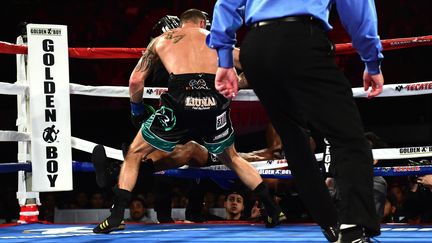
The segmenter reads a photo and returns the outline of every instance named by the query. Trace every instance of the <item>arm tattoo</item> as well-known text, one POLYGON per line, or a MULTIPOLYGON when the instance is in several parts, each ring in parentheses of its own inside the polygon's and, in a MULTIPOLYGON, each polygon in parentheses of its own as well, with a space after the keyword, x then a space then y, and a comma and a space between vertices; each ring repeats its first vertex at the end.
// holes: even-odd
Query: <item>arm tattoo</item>
POLYGON ((154 44, 156 39, 153 39, 149 44, 144 52, 137 65, 137 70, 143 72, 152 68, 158 57, 154 49, 154 44))
POLYGON ((174 45, 175 44, 177 43, 182 39, 183 39, 185 35, 184 34, 182 35, 175 35, 176 33, 176 31, 169 31, 165 33, 164 34, 164 38, 169 40, 173 40, 174 45))

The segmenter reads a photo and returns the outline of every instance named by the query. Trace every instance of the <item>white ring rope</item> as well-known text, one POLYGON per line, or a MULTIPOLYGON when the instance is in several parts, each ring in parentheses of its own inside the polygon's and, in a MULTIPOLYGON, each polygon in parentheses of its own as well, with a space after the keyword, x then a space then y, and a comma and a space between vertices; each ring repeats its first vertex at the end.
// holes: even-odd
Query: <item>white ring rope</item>
MULTIPOLYGON (((92 153, 92 152, 94 148, 97 144, 92 142, 87 141, 79 138, 73 137, 72 138, 71 143, 72 147, 78 150, 83 151, 90 153, 92 153)), ((124 160, 124 158, 121 150, 115 149, 104 145, 107 157, 122 161, 124 160)))
MULTIPOLYGON (((0 142, 8 142, 27 141, 31 141, 30 134, 28 133, 14 131, 10 131, 0 130, 0 142)), ((74 148, 78 150, 90 153, 92 153, 93 148, 98 144, 91 142, 79 138, 73 137, 71 137, 71 142, 72 148, 74 148)), ((104 146, 108 157, 122 161, 124 159, 121 150, 116 149, 106 146, 104 146)))
MULTIPOLYGON (((128 87, 118 86, 90 86, 71 83, 70 86, 70 94, 105 97, 129 98, 129 92, 128 87)), ((423 82, 383 85, 383 92, 378 97, 408 96, 430 94, 432 93, 432 81, 425 81, 423 82)), ((27 94, 28 90, 28 86, 15 83, 14 84, 10 83, 0 82, 0 94, 13 95, 20 95, 27 94)), ((154 99, 158 99, 161 93, 168 89, 167 88, 161 87, 148 87, 144 89, 144 94, 143 98, 154 99)), ((240 101, 259 101, 252 89, 244 89, 239 91, 238 96, 233 100, 240 101)), ((353 97, 358 98, 363 98, 367 97, 367 94, 362 87, 352 88, 353 97)))
MULTIPOLYGON (((93 96, 108 97, 129 98, 129 92, 128 87, 118 86, 90 86, 70 83, 70 94, 93 96)), ((428 94, 432 93, 432 81, 426 81, 424 82, 384 85, 383 91, 378 97, 406 96, 428 94)), ((388 149, 377 149, 373 150, 373 155, 375 159, 398 159, 413 158, 428 157, 432 156, 432 146, 425 146, 421 147, 396 148, 388 149)), ((28 85, 18 83, 8 83, 0 82, 0 94, 13 95, 28 95, 28 85)), ((13 131, 0 131, 0 141, 30 141, 29 134, 13 131)), ((79 150, 91 153, 96 144, 79 138, 72 137, 72 147, 79 150)), ((157 99, 168 88, 156 87, 145 88, 143 98, 157 99)), ((245 89, 240 91, 235 100, 240 101, 259 101, 252 89, 245 89)), ((112 148, 104 146, 108 157, 118 160, 123 160, 122 150, 112 148)), ((363 88, 353 88, 353 97, 368 97, 363 88)), ((318 161, 323 160, 323 153, 315 154, 318 161)))
POLYGON ((0 82, 0 94, 9 95, 28 95, 28 89, 29 91, 28 85, 26 85, 18 82, 21 82, 19 81, 15 82, 17 83, 10 83, 0 82))
POLYGON ((4 142, 11 141, 9 142, 15 141, 13 142, 24 141, 30 141, 30 134, 28 133, 13 131, 8 131, 0 130, 0 142, 4 142))
MULTIPOLYGON (((372 149, 374 159, 380 160, 401 159, 413 158, 432 157, 432 146, 421 146, 417 147, 392 148, 378 149, 372 149)), ((27 133, 18 132, 14 131, 6 131, 0 130, 0 141, 30 141, 30 135, 27 133)), ((85 152, 92 153, 93 148, 98 144, 91 142, 75 137, 72 137, 72 148, 85 152)), ((122 161, 124 158, 121 150, 105 146, 107 157, 118 160, 122 161)), ((321 161, 323 158, 323 153, 319 153, 315 155, 318 161, 321 161)), ((269 161, 258 161, 261 163, 266 163, 269 161)), ((286 161, 284 160, 272 160, 275 161, 286 161)))
MULTIPOLYGON (((376 149, 372 150, 374 159, 381 160, 432 157, 432 146, 423 146, 421 147, 391 148, 381 149, 376 149)), ((93 86, 70 83, 70 94, 104 97, 129 98, 129 91, 128 87, 118 86, 93 86)), ((389 84, 383 86, 383 91, 378 97, 408 96, 430 94, 432 93, 432 81, 426 81, 422 82, 398 84, 389 84)), ((0 94, 11 95, 28 95, 29 87, 20 80, 15 83, 10 83, 0 82, 0 94)), ((0 141, 30 141, 30 136, 28 133, 13 131, 0 131, 0 141)), ((258 169, 269 169, 282 168, 287 166, 286 160, 269 160, 267 161, 261 161, 253 162, 254 167, 258 169)), ((72 148, 82 151, 90 153, 97 144, 72 136, 71 141, 72 148)), ((160 87, 149 87, 145 88, 143 98, 152 99, 158 99, 163 92, 168 88, 160 87)), ((259 101, 252 89, 242 89, 234 100, 239 101, 259 101)), ((107 157, 122 161, 124 158, 121 150, 105 146, 107 157)), ((355 98, 367 97, 367 94, 362 87, 351 89, 355 98)), ((318 161, 323 160, 323 152, 315 155, 318 161)), ((222 165, 215 166, 220 170, 230 170, 222 165)), ((18 157, 23 158, 24 154, 18 157)))

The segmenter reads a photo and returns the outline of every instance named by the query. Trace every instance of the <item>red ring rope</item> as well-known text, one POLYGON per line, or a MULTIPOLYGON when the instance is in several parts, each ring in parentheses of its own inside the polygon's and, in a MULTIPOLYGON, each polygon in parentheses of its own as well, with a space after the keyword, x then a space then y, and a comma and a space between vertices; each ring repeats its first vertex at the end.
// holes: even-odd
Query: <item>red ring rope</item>
MULTIPOLYGON (((73 58, 90 59, 120 59, 141 58, 142 52, 146 48, 69 48, 69 56, 73 58)), ((422 46, 428 46, 432 45, 432 36, 423 36, 421 37, 416 37, 402 38, 382 40, 383 49, 384 51, 408 48, 422 46)), ((17 45, 0 41, 0 53, 9 54, 27 54, 27 45, 17 45)), ((336 52, 338 55, 351 54, 356 52, 351 43, 343 43, 341 44, 336 44, 336 52)))

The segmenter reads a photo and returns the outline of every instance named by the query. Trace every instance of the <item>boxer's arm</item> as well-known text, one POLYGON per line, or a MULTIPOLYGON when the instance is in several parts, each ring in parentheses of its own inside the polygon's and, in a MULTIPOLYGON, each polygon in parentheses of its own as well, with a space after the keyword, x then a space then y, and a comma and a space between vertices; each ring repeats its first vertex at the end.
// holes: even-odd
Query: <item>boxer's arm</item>
POLYGON ((131 74, 129 80, 129 87, 130 101, 132 117, 133 124, 136 126, 140 126, 140 123, 149 116, 152 111, 155 111, 151 107, 147 106, 146 107, 142 101, 143 99, 144 83, 145 79, 149 76, 155 64, 159 59, 155 49, 155 44, 158 38, 154 38, 149 44, 131 74))
POLYGON ((157 37, 150 42, 131 74, 129 80, 129 91, 130 101, 134 103, 141 103, 142 101, 144 89, 144 83, 145 79, 149 76, 153 68, 155 63, 159 60, 159 58, 154 47, 156 42, 157 37))

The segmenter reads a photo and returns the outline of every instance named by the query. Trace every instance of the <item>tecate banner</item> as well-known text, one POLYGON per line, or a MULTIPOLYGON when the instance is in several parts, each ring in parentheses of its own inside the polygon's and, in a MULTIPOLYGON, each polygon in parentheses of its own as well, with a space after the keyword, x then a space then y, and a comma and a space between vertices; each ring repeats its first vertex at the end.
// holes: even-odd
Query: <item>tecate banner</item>
POLYGON ((68 58, 67 26, 55 25, 27 24, 28 46, 28 73, 30 93, 31 143, 32 179, 32 190, 40 192, 47 191, 64 191, 73 190, 70 115, 69 67, 68 58))

